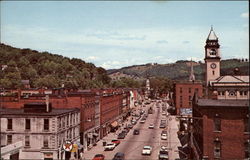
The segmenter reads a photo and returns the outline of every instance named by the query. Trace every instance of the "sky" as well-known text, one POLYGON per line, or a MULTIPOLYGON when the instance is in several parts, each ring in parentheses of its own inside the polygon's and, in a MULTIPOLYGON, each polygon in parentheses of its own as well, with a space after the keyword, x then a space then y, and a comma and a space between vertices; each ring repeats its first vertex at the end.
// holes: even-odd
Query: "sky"
POLYGON ((158 63, 160 64, 173 63, 178 60, 188 60, 203 61, 205 55, 204 50, 205 42, 212 24, 221 46, 221 55, 222 59, 236 58, 249 58, 249 18, 248 1, 139 1, 44 1, 1 1, 1 43, 13 46, 19 48, 29 48, 33 50, 46 51, 72 58, 79 58, 87 62, 91 62, 97 66, 107 69, 111 69, 120 68, 126 66, 143 64, 148 63, 158 63))

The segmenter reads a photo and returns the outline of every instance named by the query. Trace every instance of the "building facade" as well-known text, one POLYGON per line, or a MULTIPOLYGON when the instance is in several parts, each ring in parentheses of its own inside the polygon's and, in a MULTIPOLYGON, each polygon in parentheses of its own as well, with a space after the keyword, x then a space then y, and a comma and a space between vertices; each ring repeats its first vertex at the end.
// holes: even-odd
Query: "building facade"
POLYGON ((58 109, 52 108, 52 106, 45 103, 30 103, 25 105, 22 109, 1 108, 1 146, 4 146, 21 141, 23 146, 19 155, 19 159, 44 159, 48 160, 57 159, 68 159, 74 156, 69 153, 65 152, 62 147, 66 140, 76 144, 78 144, 80 139, 79 131, 80 129, 80 113, 79 109, 74 108, 66 109, 58 109))

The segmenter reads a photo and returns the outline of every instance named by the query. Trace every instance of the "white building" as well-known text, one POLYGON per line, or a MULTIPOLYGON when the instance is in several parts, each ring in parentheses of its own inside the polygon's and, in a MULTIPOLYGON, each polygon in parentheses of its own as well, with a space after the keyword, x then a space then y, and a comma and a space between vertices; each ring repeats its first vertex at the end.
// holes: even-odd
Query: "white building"
POLYGON ((74 153, 69 152, 65 152, 62 147, 66 140, 67 140, 75 144, 77 144, 80 138, 79 134, 80 128, 80 113, 79 109, 73 108, 62 109, 58 109, 52 108, 52 106, 45 103, 32 103, 28 104, 25 104, 23 109, 11 109, 9 108, 1 109, 1 146, 6 146, 17 142, 22 141, 22 148, 19 154, 19 159, 33 160, 36 159, 42 160, 63 159, 69 159, 74 153))

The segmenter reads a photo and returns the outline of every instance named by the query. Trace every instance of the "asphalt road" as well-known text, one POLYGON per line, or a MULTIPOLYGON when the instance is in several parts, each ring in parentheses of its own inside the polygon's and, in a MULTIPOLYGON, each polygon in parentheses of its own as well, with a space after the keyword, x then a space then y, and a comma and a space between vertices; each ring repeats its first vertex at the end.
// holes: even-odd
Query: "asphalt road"
MULTIPOLYGON (((112 151, 104 151, 102 146, 97 147, 93 148, 89 152, 85 153, 87 159, 91 159, 95 154, 104 154, 105 156, 105 160, 112 160, 112 159, 117 152, 121 152, 125 153, 125 159, 128 160, 158 160, 158 155, 161 145, 168 146, 170 137, 166 140, 161 140, 161 131, 164 130, 159 128, 161 119, 167 117, 162 115, 161 106, 161 104, 159 108, 156 107, 156 103, 152 103, 152 104, 146 106, 141 108, 145 110, 146 111, 151 105, 153 109, 154 109, 153 114, 148 114, 148 116, 145 123, 140 123, 140 119, 137 123, 130 131, 125 138, 126 139, 122 139, 120 144, 112 151), (152 154, 150 155, 142 155, 142 150, 144 145, 148 145, 152 147, 152 154), (141 134, 137 135, 133 135, 133 131, 135 129, 139 129, 141 134), (148 128, 150 124, 154 124, 154 129, 150 129, 148 128)), ((117 136, 113 133, 112 132, 109 136, 105 137, 106 142, 107 141, 111 141, 112 139, 116 139, 117 136)), ((169 126, 168 121, 167 122, 167 126, 169 126)))

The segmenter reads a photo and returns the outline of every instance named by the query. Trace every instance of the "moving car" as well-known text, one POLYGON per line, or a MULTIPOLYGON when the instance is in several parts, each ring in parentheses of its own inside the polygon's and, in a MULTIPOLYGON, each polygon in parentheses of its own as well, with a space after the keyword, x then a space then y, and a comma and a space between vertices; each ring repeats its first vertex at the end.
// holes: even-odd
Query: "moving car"
POLYGON ((116 146, 116 144, 111 142, 109 143, 107 143, 104 147, 105 152, 107 150, 113 150, 116 146))
POLYGON ((124 132, 120 132, 122 133, 119 133, 117 138, 120 139, 124 139, 126 135, 124 132))
POLYGON ((104 160, 105 156, 102 154, 96 154, 92 160, 104 160))
POLYGON ((120 141, 116 139, 113 139, 111 142, 115 144, 116 146, 120 144, 120 141))
POLYGON ((163 140, 167 140, 167 135, 168 134, 164 133, 162 134, 161 135, 161 139, 163 140))
POLYGON ((159 127, 160 128, 166 128, 166 124, 162 123, 161 123, 159 127))
POLYGON ((142 155, 151 155, 152 149, 152 147, 150 146, 144 146, 142 151, 142 155))
POLYGON ((125 154, 121 152, 117 152, 114 156, 112 160, 124 160, 125 158, 125 154))
POLYGON ((158 157, 159 159, 160 160, 168 160, 169 159, 167 147, 165 146, 161 146, 158 157))
POLYGON ((139 129, 135 129, 133 133, 133 135, 139 135, 140 132, 139 129))
POLYGON ((148 128, 150 129, 154 129, 154 124, 150 124, 148 128))

